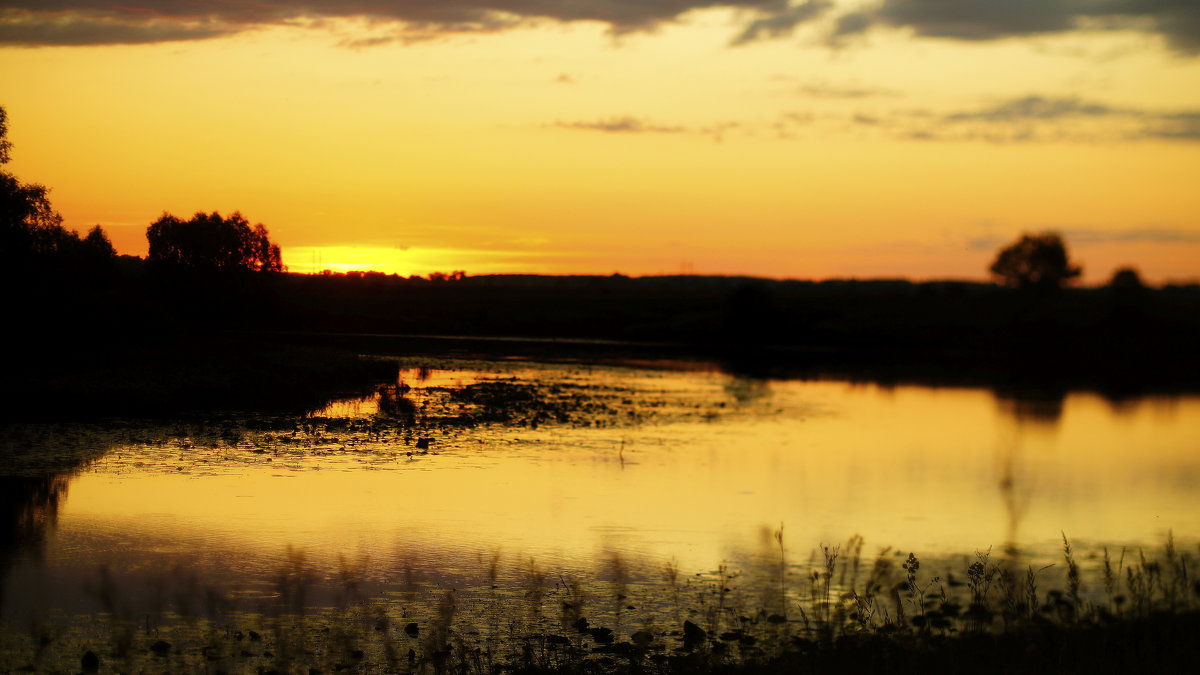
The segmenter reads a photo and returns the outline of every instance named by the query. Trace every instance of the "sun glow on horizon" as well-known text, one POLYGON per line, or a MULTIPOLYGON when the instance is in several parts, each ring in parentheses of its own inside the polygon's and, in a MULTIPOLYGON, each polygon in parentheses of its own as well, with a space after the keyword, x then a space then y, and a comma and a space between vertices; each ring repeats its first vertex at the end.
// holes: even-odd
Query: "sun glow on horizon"
POLYGON ((290 272, 305 274, 320 273, 327 270, 338 273, 354 271, 379 273, 402 276, 427 276, 434 273, 450 274, 455 271, 465 271, 474 274, 506 273, 513 269, 512 258, 521 258, 520 269, 538 273, 542 270, 553 270, 553 265, 540 264, 525 252, 486 251, 463 249, 449 249, 337 245, 329 246, 282 247, 283 262, 290 272))
MULTIPOLYGON (((67 226, 80 231, 104 223, 119 253, 145 255, 144 227, 165 211, 184 217, 196 211, 240 212, 266 225, 292 271, 371 270, 408 276, 433 272, 580 274, 740 274, 777 278, 880 277, 982 279, 998 246, 1028 231, 1060 230, 1090 284, 1103 283, 1117 266, 1134 265, 1151 283, 1200 277, 1200 195, 1192 185, 1200 171, 1200 57, 1171 51, 1134 29, 967 41, 927 40, 885 26, 835 50, 825 43, 830 22, 803 23, 791 38, 729 45, 753 14, 706 8, 615 39, 602 22, 532 21, 494 33, 433 35, 428 41, 394 40, 392 24, 334 18, 324 25, 268 25, 214 39, 151 44, 25 48, 0 45, 0 68, 15 74, 4 92, 14 150, 10 170, 24 181, 46 184, 67 226)), ((829 19, 857 3, 835 2, 829 19)))

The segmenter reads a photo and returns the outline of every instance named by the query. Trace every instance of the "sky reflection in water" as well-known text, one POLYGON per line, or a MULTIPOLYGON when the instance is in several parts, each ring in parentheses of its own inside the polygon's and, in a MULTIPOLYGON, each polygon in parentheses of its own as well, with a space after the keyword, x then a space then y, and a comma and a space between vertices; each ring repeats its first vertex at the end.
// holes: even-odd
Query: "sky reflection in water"
POLYGON ((71 480, 40 563, 18 562, 10 567, 5 596, 12 606, 20 595, 69 606, 80 584, 102 564, 135 576, 180 564, 248 589, 264 585, 289 546, 304 551, 317 566, 334 567, 338 558, 358 562, 367 581, 379 582, 399 567, 415 565, 469 575, 496 552, 512 564, 533 558, 550 569, 600 568, 615 553, 651 567, 674 558, 684 571, 701 571, 763 551, 768 532, 784 523, 786 546, 797 560, 819 545, 862 534, 869 555, 883 544, 945 558, 1012 543, 1029 555, 1055 556, 1065 531, 1077 546, 1157 544, 1169 528, 1184 541, 1200 536, 1200 398, 1141 399, 1117 405, 1091 394, 1069 394, 1059 409, 1004 401, 988 390, 818 382, 744 380, 714 372, 517 364, 463 363, 464 371, 443 369, 400 371, 401 392, 421 410, 453 413, 456 388, 485 382, 558 386, 607 405, 607 414, 525 426, 430 424, 408 435, 320 429, 322 416, 369 420, 379 409, 372 399, 336 402, 295 433, 255 430, 235 424, 131 432, 71 480), (421 437, 433 439, 427 455, 415 448, 421 437))

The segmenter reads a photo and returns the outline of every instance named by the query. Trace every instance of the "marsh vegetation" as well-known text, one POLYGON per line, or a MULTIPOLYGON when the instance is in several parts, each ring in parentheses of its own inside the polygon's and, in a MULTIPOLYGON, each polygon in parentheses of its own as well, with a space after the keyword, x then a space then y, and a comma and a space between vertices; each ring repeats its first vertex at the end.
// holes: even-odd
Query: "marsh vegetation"
POLYGON ((1200 402, 1188 395, 1116 400, 1085 392, 1039 392, 748 377, 695 361, 636 363, 373 357, 371 370, 391 373, 367 389, 335 395, 300 412, 231 410, 184 416, 5 425, 5 479, 1 667, 46 672, 598 672, 862 671, 894 672, 1089 672, 1190 663, 1197 608, 1197 418, 1200 402))
POLYGON ((101 568, 84 583, 100 610, 89 615, 45 615, 0 633, 0 657, 9 669, 46 672, 256 672, 473 673, 528 672, 823 672, 832 667, 858 672, 1108 672, 1148 668, 1158 672, 1181 672, 1197 655, 1191 636, 1200 622, 1196 550, 1181 550, 1170 534, 1156 549, 1077 551, 1064 536, 1061 557, 1053 563, 1029 564, 985 551, 931 561, 887 546, 869 550, 861 536, 793 558, 782 527, 770 533, 763 554, 742 567, 724 564, 694 574, 669 561, 657 567, 616 553, 599 562, 594 573, 542 567, 535 559, 506 558, 497 552, 472 560, 378 568, 370 560, 339 557, 334 568, 315 567, 300 550, 288 549, 273 569, 269 586, 233 591, 182 565, 142 577, 147 588, 126 595, 112 570, 101 568))

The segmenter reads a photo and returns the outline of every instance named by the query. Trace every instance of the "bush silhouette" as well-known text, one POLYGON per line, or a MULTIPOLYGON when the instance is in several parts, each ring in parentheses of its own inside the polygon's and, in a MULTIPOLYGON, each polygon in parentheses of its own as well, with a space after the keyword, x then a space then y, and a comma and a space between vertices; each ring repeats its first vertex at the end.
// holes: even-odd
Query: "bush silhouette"
POLYGON ((1123 289, 1142 289, 1145 285, 1137 269, 1132 267, 1123 267, 1114 271, 1114 273, 1109 282, 1110 287, 1123 289))

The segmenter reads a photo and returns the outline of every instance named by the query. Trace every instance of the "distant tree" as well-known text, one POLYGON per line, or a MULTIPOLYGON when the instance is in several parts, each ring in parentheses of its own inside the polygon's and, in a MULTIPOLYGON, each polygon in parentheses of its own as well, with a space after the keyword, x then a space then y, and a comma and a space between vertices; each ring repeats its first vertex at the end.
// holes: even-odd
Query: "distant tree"
POLYGON ((108 257, 116 257, 116 251, 108 237, 100 225, 95 225, 82 240, 89 250, 98 254, 102 254, 108 257))
POLYGON ((988 270, 1007 286, 1019 288, 1058 288, 1081 275, 1081 267, 1070 263, 1062 238, 1057 233, 1048 232, 1039 234, 1025 234, 1017 241, 1001 250, 988 270))
POLYGON ((460 281, 466 278, 466 272, 461 270, 456 270, 448 274, 441 272, 431 272, 428 277, 430 281, 460 281))
POLYGON ((1142 289, 1145 285, 1136 268, 1130 267, 1123 267, 1114 271, 1114 273, 1109 282, 1110 287, 1122 289, 1142 289))
MULTIPOLYGON (((0 253, 6 266, 28 257, 38 249, 43 248, 54 238, 50 236, 56 228, 60 228, 62 218, 50 205, 47 187, 35 184, 23 184, 12 174, 6 171, 0 171, 0 253)), ((7 139, 8 125, 7 111, 0 106, 0 165, 10 162, 11 142, 7 139)))
POLYGON ((226 271, 279 272, 284 270, 278 245, 271 242, 266 228, 261 224, 252 226, 238 211, 224 219, 217 211, 210 214, 198 212, 186 222, 166 212, 146 230, 149 247, 147 262, 155 267, 197 271, 226 271))

